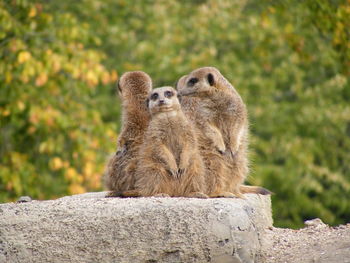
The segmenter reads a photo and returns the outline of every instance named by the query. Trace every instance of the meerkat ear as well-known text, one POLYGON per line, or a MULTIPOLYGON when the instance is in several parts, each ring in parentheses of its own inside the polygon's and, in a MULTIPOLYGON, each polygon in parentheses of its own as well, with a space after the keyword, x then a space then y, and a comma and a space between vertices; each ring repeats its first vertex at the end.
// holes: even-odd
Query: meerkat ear
POLYGON ((146 104, 147 109, 149 109, 149 99, 147 98, 145 102, 146 104))
POLYGON ((174 87, 177 91, 178 89, 178 85, 179 81, 178 79, 174 85, 174 87))
POLYGON ((120 86, 120 80, 118 80, 117 85, 116 84, 118 92, 121 94, 122 92, 122 90, 120 86))
POLYGON ((214 75, 211 73, 210 72, 207 76, 208 82, 210 85, 210 86, 214 86, 215 82, 214 75))
POLYGON ((186 81, 188 75, 185 75, 183 76, 179 79, 177 80, 174 86, 177 91, 179 87, 181 88, 185 85, 186 81))
POLYGON ((177 97, 181 105, 182 98, 183 97, 179 94, 177 94, 177 97))

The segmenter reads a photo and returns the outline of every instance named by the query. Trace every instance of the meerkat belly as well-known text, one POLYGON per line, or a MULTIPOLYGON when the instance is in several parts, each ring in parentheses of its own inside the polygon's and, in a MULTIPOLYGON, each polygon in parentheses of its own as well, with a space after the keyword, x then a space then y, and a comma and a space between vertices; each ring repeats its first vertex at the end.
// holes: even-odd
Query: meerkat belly
POLYGON ((172 153, 173 154, 176 161, 177 165, 179 165, 180 159, 181 154, 184 147, 184 143, 185 143, 182 137, 181 138, 181 134, 176 134, 176 136, 173 132, 173 136, 170 136, 167 143, 169 149, 172 153))

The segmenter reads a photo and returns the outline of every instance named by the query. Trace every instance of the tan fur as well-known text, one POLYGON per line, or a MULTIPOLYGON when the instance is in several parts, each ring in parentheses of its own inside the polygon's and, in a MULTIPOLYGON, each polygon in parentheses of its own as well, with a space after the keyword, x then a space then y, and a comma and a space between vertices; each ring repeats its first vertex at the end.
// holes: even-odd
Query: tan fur
POLYGON ((256 187, 249 188, 242 185, 248 174, 248 160, 247 156, 248 136, 248 120, 246 107, 237 91, 234 88, 222 75, 215 67, 204 67, 193 71, 188 75, 184 76, 178 81, 177 86, 179 93, 182 97, 182 107, 184 112, 195 124, 198 136, 201 154, 205 163, 208 175, 208 186, 209 196, 214 197, 242 197, 242 193, 262 193, 262 188, 256 187))
POLYGON ((136 179, 135 186, 136 191, 125 192, 123 196, 167 196, 208 197, 202 192, 205 192, 205 171, 203 162, 198 150, 197 141, 193 128, 183 113, 178 99, 176 90, 170 87, 161 87, 153 90, 150 95, 148 104, 151 115, 151 121, 145 134, 144 141, 140 149, 139 160, 135 175, 136 179), (165 92, 171 92, 171 96, 165 92))
POLYGON ((134 189, 135 180, 134 175, 136 168, 138 149, 143 142, 143 137, 149 123, 150 116, 145 102, 152 88, 152 80, 147 74, 141 71, 123 73, 118 83, 119 94, 122 101, 122 129, 117 141, 117 153, 111 157, 107 165, 105 179, 107 189, 114 191, 109 196, 118 195, 116 193, 134 189))

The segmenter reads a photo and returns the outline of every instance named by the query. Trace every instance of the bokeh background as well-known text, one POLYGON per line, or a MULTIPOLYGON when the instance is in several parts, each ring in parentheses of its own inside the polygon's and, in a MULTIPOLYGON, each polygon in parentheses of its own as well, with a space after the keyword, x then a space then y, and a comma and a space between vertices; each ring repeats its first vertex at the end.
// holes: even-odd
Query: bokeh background
POLYGON ((107 157, 114 152, 120 124, 120 102, 116 95, 115 82, 124 71, 142 70, 150 74, 156 86, 174 84, 179 77, 198 67, 209 65, 217 67, 234 85, 248 105, 251 124, 250 150, 251 166, 250 184, 262 185, 274 192, 273 203, 275 226, 299 228, 304 220, 317 217, 332 225, 350 221, 350 1, 307 0, 303 1, 201 0, 164 1, 90 0, 71 1, 3 0, 0 6, 0 202, 15 201, 19 196, 28 195, 36 199, 50 199, 65 195, 102 190, 101 179, 107 157))

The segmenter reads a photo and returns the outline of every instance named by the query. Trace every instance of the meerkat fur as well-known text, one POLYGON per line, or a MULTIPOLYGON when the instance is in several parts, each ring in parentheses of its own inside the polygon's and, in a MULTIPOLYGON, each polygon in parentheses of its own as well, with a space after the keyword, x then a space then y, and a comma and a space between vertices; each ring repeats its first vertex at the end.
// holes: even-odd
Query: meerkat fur
POLYGON ((256 193, 265 194, 270 192, 262 187, 248 186, 243 185, 249 171, 248 166, 247 150, 248 144, 248 116, 246 107, 242 99, 239 94, 235 89, 215 67, 202 67, 191 72, 191 73, 180 78, 177 84, 177 89, 182 97, 182 107, 186 115, 190 119, 196 124, 199 141, 199 145, 201 152, 207 171, 207 188, 211 197, 243 197, 241 193, 256 193))
POLYGON ((203 162, 199 153, 197 139, 191 123, 182 112, 176 90, 171 87, 162 87, 153 90, 150 94, 147 103, 151 116, 151 120, 145 134, 142 146, 140 147, 139 158, 135 175, 135 191, 124 192, 124 196, 165 196, 178 197, 180 196, 206 198, 205 179, 205 171, 203 162))
POLYGON ((149 123, 150 115, 145 102, 152 89, 152 81, 148 74, 141 71, 125 72, 118 81, 118 89, 122 104, 122 118, 121 123, 122 127, 118 138, 117 147, 117 152, 109 159, 106 170, 105 177, 105 182, 107 189, 113 191, 108 194, 108 196, 118 196, 121 192, 134 189, 135 180, 134 175, 136 168, 138 148, 143 142, 143 137, 149 123))

